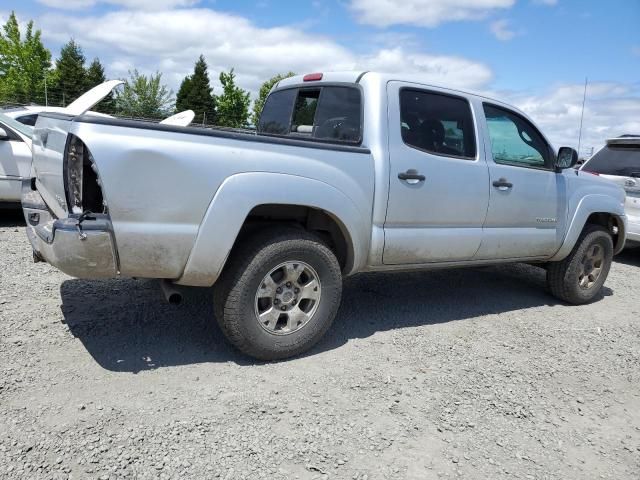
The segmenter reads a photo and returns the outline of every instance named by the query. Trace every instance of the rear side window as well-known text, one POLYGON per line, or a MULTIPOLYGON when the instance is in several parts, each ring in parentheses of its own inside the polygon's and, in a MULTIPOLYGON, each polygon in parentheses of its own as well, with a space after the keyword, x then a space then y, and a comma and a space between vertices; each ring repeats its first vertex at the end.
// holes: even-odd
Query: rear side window
POLYGON ((403 89, 400 93, 401 127, 403 141, 409 146, 432 153, 440 155, 471 159, 476 157, 476 146, 473 119, 468 101, 462 98, 443 94, 410 89, 403 89))
POLYGON ((317 88, 294 88, 277 91, 271 94, 266 101, 258 126, 258 134, 285 135, 297 138, 307 138, 332 142, 357 144, 361 143, 362 104, 360 90, 353 87, 328 86, 317 88))
POLYGON ((586 162, 582 168, 587 171, 605 175, 633 177, 640 178, 640 147, 636 146, 613 146, 607 145, 586 162))

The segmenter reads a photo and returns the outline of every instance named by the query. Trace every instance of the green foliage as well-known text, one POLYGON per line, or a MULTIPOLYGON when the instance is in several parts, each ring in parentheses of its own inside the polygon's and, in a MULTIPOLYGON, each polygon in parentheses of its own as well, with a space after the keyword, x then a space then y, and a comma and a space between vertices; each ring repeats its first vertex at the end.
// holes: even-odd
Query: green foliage
POLYGON ((221 72, 219 78, 223 88, 222 94, 216 97, 217 111, 217 125, 236 128, 247 127, 249 116, 250 94, 235 84, 235 75, 233 67, 229 73, 221 72))
POLYGON ((116 94, 115 105, 116 103, 116 114, 129 117, 141 118, 158 119, 164 118, 170 114, 172 110, 173 99, 172 98, 173 92, 167 89, 165 85, 161 83, 162 74, 158 72, 154 75, 147 76, 139 74, 137 70, 132 71, 134 72, 129 72, 129 79, 126 80, 122 90, 116 94))
MULTIPOLYGON (((85 91, 103 83, 107 80, 104 72, 104 68, 98 58, 95 58, 86 70, 85 75, 85 91)), ((106 97, 93 108, 94 111, 103 112, 101 113, 111 114, 115 113, 115 101, 113 93, 111 93, 106 97)))
POLYGON ((85 89, 88 90, 106 81, 106 77, 104 72, 104 68, 98 58, 95 58, 92 62, 87 69, 85 73, 85 89))
POLYGON ((278 74, 263 83, 260 88, 258 98, 255 100, 253 108, 252 121, 254 125, 258 126, 259 119, 267 97, 274 85, 283 79, 291 77, 296 74, 292 72, 289 72, 285 74, 278 74))
POLYGON ((51 54, 44 46, 41 40, 41 30, 34 30, 33 20, 27 24, 24 41, 21 36, 16 16, 13 11, 0 33, 0 102, 11 103, 44 103, 44 86, 45 76, 51 65, 51 54))
POLYGON ((56 81, 54 85, 55 99, 61 106, 66 106, 81 95, 86 91, 87 81, 85 67, 85 57, 81 47, 72 39, 62 47, 59 58, 56 61, 56 81))
POLYGON ((207 66, 202 54, 195 63, 194 72, 191 76, 187 76, 181 84, 176 97, 176 112, 192 109, 195 114, 194 123, 207 123, 211 124, 215 123, 216 107, 215 100, 210 83, 207 66))

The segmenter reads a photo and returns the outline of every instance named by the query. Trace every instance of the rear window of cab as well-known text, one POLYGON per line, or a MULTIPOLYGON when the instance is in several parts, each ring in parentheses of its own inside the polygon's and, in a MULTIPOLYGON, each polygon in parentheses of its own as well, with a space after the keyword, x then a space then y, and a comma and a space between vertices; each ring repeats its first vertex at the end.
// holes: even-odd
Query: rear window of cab
POLYGON ((259 134, 285 136, 293 138, 310 139, 337 143, 360 144, 362 139, 362 100, 360 91, 357 87, 339 86, 324 86, 320 87, 307 87, 289 88, 276 91, 270 94, 265 103, 257 128, 259 134))

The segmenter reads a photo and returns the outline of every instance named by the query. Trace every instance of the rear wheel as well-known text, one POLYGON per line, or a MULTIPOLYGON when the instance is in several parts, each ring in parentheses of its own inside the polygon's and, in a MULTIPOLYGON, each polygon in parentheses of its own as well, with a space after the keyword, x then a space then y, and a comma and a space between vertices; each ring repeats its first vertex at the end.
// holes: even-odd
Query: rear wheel
POLYGON ((571 253, 562 261, 550 263, 547 270, 547 283, 552 294, 558 298, 572 304, 583 304, 592 301, 599 293, 608 275, 611 266, 613 255, 613 242, 611 236, 603 227, 590 225, 586 227, 571 253))
POLYGON ((340 267, 334 254, 319 238, 303 230, 289 229, 268 231, 239 246, 234 252, 214 293, 217 320, 222 330, 233 345, 244 353, 259 359, 272 360, 294 356, 307 350, 317 343, 332 323, 340 303, 342 284, 340 267))

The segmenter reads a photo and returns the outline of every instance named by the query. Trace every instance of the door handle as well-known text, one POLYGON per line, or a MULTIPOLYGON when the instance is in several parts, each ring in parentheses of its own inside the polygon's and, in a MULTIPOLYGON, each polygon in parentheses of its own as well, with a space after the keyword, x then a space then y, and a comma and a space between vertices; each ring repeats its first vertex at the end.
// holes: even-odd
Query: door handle
POLYGON ((398 173, 398 179, 405 181, 409 184, 415 184, 425 181, 426 177, 424 175, 418 174, 417 170, 413 169, 410 169, 405 172, 398 173))
POLYGON ((504 178, 500 178, 499 180, 495 181, 493 181, 493 186, 497 188, 501 191, 505 191, 512 188, 513 184, 509 182, 504 178))

